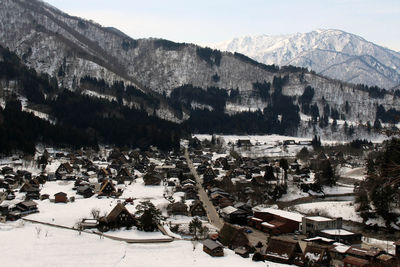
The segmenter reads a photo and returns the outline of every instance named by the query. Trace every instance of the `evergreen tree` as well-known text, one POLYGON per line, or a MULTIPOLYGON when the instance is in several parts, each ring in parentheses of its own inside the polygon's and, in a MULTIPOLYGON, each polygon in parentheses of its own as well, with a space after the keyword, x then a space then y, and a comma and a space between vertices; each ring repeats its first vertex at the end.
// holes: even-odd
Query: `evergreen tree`
POLYGON ((155 230, 160 221, 163 217, 160 210, 155 207, 150 201, 142 201, 137 205, 136 210, 137 210, 135 214, 138 218, 139 224, 139 228, 147 232, 151 232, 155 230))

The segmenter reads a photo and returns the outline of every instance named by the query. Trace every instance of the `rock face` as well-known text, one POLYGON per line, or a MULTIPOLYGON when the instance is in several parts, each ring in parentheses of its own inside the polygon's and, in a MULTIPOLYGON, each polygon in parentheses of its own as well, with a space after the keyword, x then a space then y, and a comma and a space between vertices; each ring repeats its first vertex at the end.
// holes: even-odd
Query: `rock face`
MULTIPOLYGON (((57 78, 61 85, 72 90, 76 89, 82 77, 89 76, 102 79, 111 84, 115 81, 123 81, 127 84, 132 84, 142 91, 160 96, 169 96, 174 88, 187 84, 203 88, 216 87, 227 90, 238 89, 240 96, 227 102, 225 112, 234 113, 243 110, 261 110, 269 105, 268 101, 263 101, 255 91, 253 83, 272 82, 275 76, 288 76, 288 81, 283 88, 283 94, 293 96, 296 104, 299 96, 303 94, 305 86, 311 86, 316 90, 311 104, 317 104, 321 111, 326 103, 341 113, 345 113, 345 101, 351 105, 351 112, 346 112, 346 120, 357 122, 374 121, 378 104, 382 104, 386 110, 390 108, 400 109, 399 99, 389 92, 382 98, 371 98, 367 91, 357 89, 354 85, 333 80, 305 70, 284 68, 279 71, 239 55, 228 52, 222 52, 205 49, 192 44, 180 44, 158 39, 145 39, 135 40, 130 38, 116 29, 103 27, 93 22, 70 16, 42 2, 35 0, 1 0, 0 5, 0 44, 17 53, 28 66, 57 78)), ((308 66, 324 68, 321 58, 331 51, 339 50, 339 46, 344 44, 340 52, 332 52, 331 59, 336 59, 338 63, 343 61, 362 62, 371 62, 379 56, 387 59, 382 65, 382 73, 386 71, 392 73, 393 79, 400 79, 395 67, 400 65, 400 58, 395 52, 376 46, 350 34, 332 31, 327 37, 342 34, 342 38, 358 39, 358 42, 350 41, 346 43, 341 41, 334 44, 327 42, 325 47, 309 51, 305 48, 325 43, 324 39, 317 38, 322 32, 312 32, 313 41, 298 37, 305 43, 297 43, 293 49, 282 47, 274 60, 264 62, 271 63, 280 62, 294 64, 307 59, 297 54, 303 53, 299 46, 321 60, 311 60, 308 66), (354 50, 354 46, 361 51, 371 51, 368 56, 359 56, 357 61, 347 53, 354 50)), ((185 113, 182 119, 174 118, 173 109, 167 105, 161 105, 160 109, 153 113, 170 120, 180 122, 190 115, 185 113)), ((344 67, 337 65, 320 72, 328 74, 344 67)), ((281 37, 281 43, 291 43, 291 37, 281 37)), ((209 108, 208 103, 193 103, 194 106, 209 108)), ((235 46, 231 45, 226 49, 235 51, 235 46)), ((357 78, 348 79, 348 81, 357 82, 357 78)), ((367 74, 363 72, 358 77, 367 74)))
POLYGON ((286 65, 290 64, 296 66, 309 68, 323 75, 344 81, 357 84, 365 84, 390 89, 400 84, 400 53, 394 51, 369 42, 358 36, 343 31, 330 29, 328 30, 318 30, 307 33, 299 33, 288 35, 266 36, 268 35, 242 37, 233 39, 233 40, 214 45, 215 48, 226 51, 242 53, 260 62, 267 64, 286 65))

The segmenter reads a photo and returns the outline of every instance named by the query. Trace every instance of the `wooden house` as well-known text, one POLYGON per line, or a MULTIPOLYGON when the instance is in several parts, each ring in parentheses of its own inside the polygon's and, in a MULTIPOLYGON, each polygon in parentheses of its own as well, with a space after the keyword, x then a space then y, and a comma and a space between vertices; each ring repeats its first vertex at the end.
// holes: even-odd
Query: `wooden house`
POLYGON ((356 257, 351 256, 347 256, 344 260, 344 267, 372 267, 369 260, 364 259, 356 257))
POLYGON ((41 195, 40 196, 40 200, 43 200, 41 201, 48 199, 49 199, 50 195, 48 194, 43 194, 41 195))
POLYGON ((67 162, 68 163, 62 163, 57 169, 55 173, 57 179, 64 179, 68 174, 72 174, 73 173, 73 169, 71 165, 67 162))
POLYGON ((207 184, 213 181, 217 176, 214 170, 210 167, 208 168, 204 171, 203 178, 203 183, 206 184, 207 184))
POLYGON ((207 215, 205 208, 203 206, 202 202, 198 200, 195 200, 190 207, 189 212, 190 216, 194 217, 195 216, 204 217, 208 216, 207 215))
POLYGON ((21 187, 19 191, 20 192, 26 192, 34 187, 33 186, 31 183, 27 182, 25 182, 21 187))
POLYGON ((329 266, 330 262, 330 255, 327 246, 321 246, 308 244, 304 252, 303 257, 303 262, 305 266, 316 267, 320 267, 329 266))
POLYGON ((301 263, 303 256, 302 250, 297 242, 287 240, 283 240, 275 238, 271 238, 268 243, 267 247, 263 255, 263 259, 266 260, 286 264, 292 264, 301 263))
POLYGON ((24 215, 33 213, 38 212, 37 203, 31 200, 27 201, 24 201, 16 204, 16 205, 15 209, 20 212, 21 215, 24 215))
POLYGON ((220 257, 224 256, 224 254, 223 247, 215 241, 214 241, 210 239, 207 239, 203 241, 203 251, 213 257, 220 257))
POLYGON ((374 264, 378 267, 393 267, 398 266, 397 263, 400 265, 400 262, 398 262, 397 262, 395 257, 391 255, 387 254, 382 254, 376 258, 376 263, 374 264))
POLYGON ((160 184, 163 179, 163 178, 160 174, 153 172, 148 172, 143 178, 145 185, 160 185, 160 184))
POLYGON ((224 219, 226 221, 233 224, 246 225, 247 223, 247 216, 250 215, 246 211, 236 208, 232 206, 228 206, 222 209, 221 210, 221 215, 224 219))
POLYGON ((134 216, 129 212, 123 204, 119 203, 118 203, 108 215, 99 219, 99 227, 103 229, 101 230, 106 230, 110 228, 125 227, 127 227, 132 226, 136 224, 136 220, 134 216))
POLYGON ((62 192, 57 192, 59 193, 54 194, 55 199, 55 203, 66 203, 68 202, 68 198, 66 193, 62 192))
POLYGON ((224 246, 228 246, 229 248, 234 249, 238 247, 246 247, 249 245, 249 241, 246 234, 245 233, 243 228, 240 228, 228 223, 225 223, 219 233, 219 240, 224 246))
POLYGON ((87 185, 82 185, 84 186, 79 186, 77 189, 77 194, 81 195, 85 198, 89 198, 90 197, 94 194, 92 189, 91 187, 87 185))
POLYGON ((40 189, 35 187, 31 187, 33 188, 30 188, 26 190, 26 194, 25 199, 27 200, 36 199, 34 200, 39 200, 40 196, 40 189))
POLYGON ((98 179, 101 180, 105 179, 109 177, 110 177, 110 172, 105 168, 100 168, 97 173, 98 179))
POLYGON ((125 167, 124 167, 120 169, 117 175, 117 177, 124 177, 124 180, 131 180, 133 176, 132 175, 130 171, 125 167))
POLYGON ((116 189, 112 181, 112 180, 107 179, 105 180, 104 180, 100 187, 100 189, 98 193, 99 196, 110 196, 115 194, 116 193, 116 189))
POLYGON ((361 248, 357 246, 351 246, 350 249, 347 250, 346 254, 349 256, 351 256, 367 260, 367 261, 372 262, 380 255, 383 254, 383 251, 378 249, 369 249, 361 248))
POLYGON ((167 210, 168 214, 171 215, 183 215, 187 216, 188 214, 188 206, 185 204, 181 202, 176 202, 168 205, 167 210))
POLYGON ((298 213, 290 212, 282 210, 269 208, 254 210, 254 217, 262 221, 262 222, 252 219, 248 220, 249 225, 253 226, 262 231, 274 234, 289 233, 299 230, 300 223, 302 222, 302 215, 298 213))

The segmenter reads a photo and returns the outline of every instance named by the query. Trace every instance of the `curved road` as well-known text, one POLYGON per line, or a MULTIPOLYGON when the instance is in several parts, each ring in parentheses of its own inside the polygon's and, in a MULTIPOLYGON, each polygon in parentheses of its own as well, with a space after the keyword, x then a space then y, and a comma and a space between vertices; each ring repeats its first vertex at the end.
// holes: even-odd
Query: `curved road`
POLYGON ((206 209, 207 215, 209 222, 213 225, 219 230, 223 227, 224 222, 223 222, 209 198, 207 194, 202 186, 202 183, 200 178, 195 169, 191 160, 190 160, 187 148, 185 148, 185 157, 187 161, 189 167, 196 180, 196 185, 198 189, 199 197, 202 202, 205 209, 206 209))

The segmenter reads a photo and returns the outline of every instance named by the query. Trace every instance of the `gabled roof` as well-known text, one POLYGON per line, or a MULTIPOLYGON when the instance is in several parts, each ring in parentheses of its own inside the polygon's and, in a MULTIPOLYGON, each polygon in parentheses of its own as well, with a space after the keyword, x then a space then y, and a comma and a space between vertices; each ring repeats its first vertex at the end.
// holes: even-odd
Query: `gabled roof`
POLYGON ((37 205, 37 203, 31 200, 27 201, 25 201, 18 203, 18 205, 22 205, 26 207, 36 207, 37 205))
POLYGON ((347 252, 347 254, 361 256, 366 256, 375 257, 382 252, 379 250, 371 250, 355 247, 352 246, 347 252))
POLYGON ((65 168, 68 173, 72 173, 73 171, 73 169, 71 165, 67 162, 66 163, 62 163, 59 167, 60 168, 62 166, 65 168))
POLYGON ((113 190, 113 191, 117 191, 116 190, 111 180, 108 180, 104 181, 100 190, 99 193, 103 192, 103 191, 108 184, 110 184, 112 186, 113 190))
POLYGON ((125 211, 134 219, 133 215, 127 210, 125 206, 120 203, 119 202, 109 214, 108 214, 106 218, 107 222, 111 222, 115 221, 117 217, 121 214, 121 212, 125 211))
POLYGON ((63 192, 59 192, 53 195, 56 196, 60 196, 58 195, 67 196, 67 194, 63 192))
POLYGON ((307 246, 304 252, 304 259, 307 259, 312 262, 321 262, 323 259, 324 254, 327 253, 326 248, 314 245, 307 245, 307 246))
POLYGON ((222 247, 222 246, 216 242, 210 239, 207 239, 203 241, 203 245, 209 249, 209 250, 213 250, 220 247, 221 249, 222 247))
POLYGON ((269 213, 275 215, 288 219, 299 222, 302 222, 303 215, 302 215, 298 213, 285 211, 284 210, 269 208, 257 208, 257 207, 252 210, 255 212, 269 213))
POLYGON ((369 265, 369 261, 364 259, 359 258, 351 256, 347 256, 344 260, 344 262, 348 263, 357 264, 359 266, 367 266, 369 265))
POLYGON ((201 201, 199 200, 195 200, 197 201, 194 201, 190 207, 190 212, 191 212, 198 206, 200 206, 205 212, 205 210, 201 201))
POLYGON ((288 260, 295 255, 296 252, 301 252, 301 248, 300 248, 298 243, 293 241, 277 239, 272 237, 268 243, 265 253, 268 257, 270 257, 277 258, 283 260, 288 260))
POLYGON ((249 243, 248 239, 243 230, 243 229, 236 227, 228 223, 225 223, 219 233, 219 238, 222 244, 226 246, 231 245, 233 241, 237 241, 239 239, 243 239, 240 241, 242 241, 247 244, 240 244, 241 246, 246 245, 249 243))

